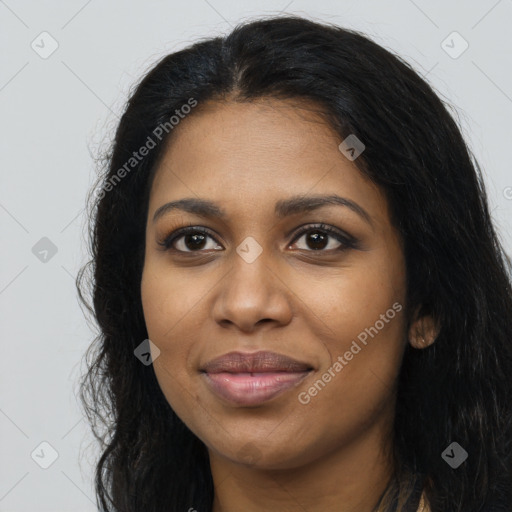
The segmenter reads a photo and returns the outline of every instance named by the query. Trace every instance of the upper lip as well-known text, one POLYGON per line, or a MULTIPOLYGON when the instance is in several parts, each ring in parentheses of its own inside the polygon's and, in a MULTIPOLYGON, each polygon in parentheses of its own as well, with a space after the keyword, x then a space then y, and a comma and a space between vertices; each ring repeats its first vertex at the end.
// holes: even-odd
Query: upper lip
POLYGON ((210 374, 225 372, 231 373, 256 372, 302 372, 312 370, 312 366, 306 363, 298 361, 290 357, 278 353, 267 351, 260 351, 253 353, 231 352, 214 359, 205 364, 201 370, 210 374))

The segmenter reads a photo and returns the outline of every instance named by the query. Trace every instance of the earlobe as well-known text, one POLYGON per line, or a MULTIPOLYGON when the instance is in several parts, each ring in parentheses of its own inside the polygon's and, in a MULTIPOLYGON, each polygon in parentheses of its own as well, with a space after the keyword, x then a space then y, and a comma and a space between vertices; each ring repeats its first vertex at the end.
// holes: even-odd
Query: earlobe
POLYGON ((408 336, 408 340, 412 347, 419 349, 423 349, 433 344, 436 340, 439 333, 439 328, 434 318, 430 315, 424 315, 418 318, 419 311, 419 307, 415 313, 415 318, 409 329, 408 336))

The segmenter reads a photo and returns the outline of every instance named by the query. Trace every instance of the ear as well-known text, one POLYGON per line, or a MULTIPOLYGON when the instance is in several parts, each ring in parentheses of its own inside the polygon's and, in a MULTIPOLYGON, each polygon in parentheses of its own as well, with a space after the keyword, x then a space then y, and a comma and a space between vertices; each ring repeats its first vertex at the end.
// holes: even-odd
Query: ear
POLYGON ((415 312, 414 317, 409 329, 408 336, 408 340, 412 347, 419 349, 423 349, 434 343, 439 333, 439 327, 433 317, 428 314, 420 315, 420 307, 418 307, 415 312))

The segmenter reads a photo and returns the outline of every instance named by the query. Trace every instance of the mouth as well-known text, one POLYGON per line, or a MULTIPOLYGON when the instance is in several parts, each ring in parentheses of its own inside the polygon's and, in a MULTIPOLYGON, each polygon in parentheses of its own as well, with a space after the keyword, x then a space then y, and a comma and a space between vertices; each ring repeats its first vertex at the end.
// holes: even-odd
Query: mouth
POLYGON ((311 365, 274 352, 265 352, 249 353, 232 352, 208 362, 201 370, 202 375, 209 389, 217 396, 232 404, 243 406, 259 405, 272 399, 290 389, 299 385, 314 369, 311 365))

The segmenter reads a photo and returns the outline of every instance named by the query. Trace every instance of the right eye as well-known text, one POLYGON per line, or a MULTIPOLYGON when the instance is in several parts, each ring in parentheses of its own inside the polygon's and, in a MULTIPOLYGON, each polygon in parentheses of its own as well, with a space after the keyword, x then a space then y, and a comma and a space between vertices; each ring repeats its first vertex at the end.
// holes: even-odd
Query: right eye
POLYGON ((206 228, 195 226, 189 226, 178 230, 166 236, 159 244, 166 250, 185 253, 199 252, 203 250, 219 250, 214 247, 205 247, 205 243, 207 246, 207 239, 209 238, 213 240, 218 244, 212 234, 206 228))

